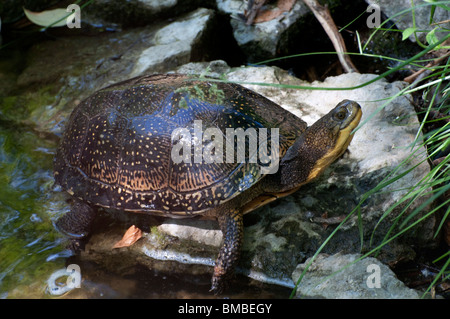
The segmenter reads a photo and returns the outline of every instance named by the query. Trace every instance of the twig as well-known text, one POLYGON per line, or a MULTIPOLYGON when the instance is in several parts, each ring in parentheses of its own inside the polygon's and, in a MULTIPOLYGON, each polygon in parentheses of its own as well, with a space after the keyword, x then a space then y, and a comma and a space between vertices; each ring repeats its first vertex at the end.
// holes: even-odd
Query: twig
POLYGON ((426 65, 425 67, 414 73, 405 78, 404 79, 405 82, 412 83, 419 77, 422 73, 427 72, 428 75, 429 73, 433 72, 428 69, 440 63, 441 61, 450 56, 450 52, 447 53, 439 58, 434 60, 426 65))
POLYGON ((347 73, 358 72, 357 68, 355 66, 352 62, 349 56, 344 54, 347 50, 344 41, 335 24, 327 7, 321 5, 315 0, 302 0, 308 6, 322 26, 330 39, 338 55, 340 62, 344 69, 347 73))
POLYGON ((450 22, 450 19, 446 20, 445 20, 438 22, 436 22, 429 25, 431 26, 436 26, 434 25, 444 24, 450 22))

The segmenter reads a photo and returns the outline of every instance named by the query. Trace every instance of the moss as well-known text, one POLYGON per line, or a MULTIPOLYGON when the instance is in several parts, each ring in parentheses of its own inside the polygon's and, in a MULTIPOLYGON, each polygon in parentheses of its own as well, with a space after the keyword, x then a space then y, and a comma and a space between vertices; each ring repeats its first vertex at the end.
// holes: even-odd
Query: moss
POLYGON ((163 246, 167 244, 167 235, 163 233, 159 230, 157 226, 152 226, 150 229, 150 233, 153 235, 156 240, 157 244, 163 246))
POLYGON ((29 92, 25 92, 20 95, 0 98, 0 114, 3 119, 17 122, 21 122, 28 119, 32 113, 36 113, 45 112, 47 107, 55 103, 56 99, 55 91, 53 86, 49 85, 42 88, 36 91, 29 92))
POLYGON ((187 98, 192 99, 209 102, 210 103, 220 105, 224 103, 225 99, 225 94, 223 90, 219 89, 216 84, 209 85, 207 90, 201 83, 196 85, 187 87, 182 87, 174 91, 174 93, 179 93, 184 94, 179 100, 179 108, 187 108, 187 98))

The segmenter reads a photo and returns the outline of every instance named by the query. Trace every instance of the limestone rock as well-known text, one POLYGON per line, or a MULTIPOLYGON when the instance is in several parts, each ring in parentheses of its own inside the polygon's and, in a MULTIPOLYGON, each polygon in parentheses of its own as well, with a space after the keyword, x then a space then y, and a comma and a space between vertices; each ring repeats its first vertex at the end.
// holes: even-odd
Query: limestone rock
MULTIPOLYGON (((320 253, 310 266, 301 281, 298 287, 296 296, 302 298, 306 297, 315 298, 340 299, 415 299, 420 298, 417 292, 405 286, 388 267, 375 258, 367 258, 357 261, 361 256, 357 254, 338 254, 330 256, 320 253)), ((297 267, 292 276, 296 283, 306 267, 310 262, 310 258, 297 267)))

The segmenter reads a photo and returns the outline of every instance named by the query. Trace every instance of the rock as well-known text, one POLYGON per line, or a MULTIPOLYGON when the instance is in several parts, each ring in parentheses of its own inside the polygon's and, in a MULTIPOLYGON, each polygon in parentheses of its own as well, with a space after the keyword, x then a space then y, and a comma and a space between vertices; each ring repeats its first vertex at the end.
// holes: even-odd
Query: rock
MULTIPOLYGON (((415 290, 406 287, 402 282, 398 280, 393 272, 385 265, 375 258, 370 257, 358 260, 361 256, 357 254, 339 254, 330 256, 320 253, 310 266, 301 281, 296 293, 296 297, 305 298, 350 299, 416 299, 420 297, 415 290)), ((292 276, 295 283, 297 282, 300 276, 311 260, 310 258, 300 265, 295 269, 292 276)))
POLYGON ((255 25, 246 25, 246 22, 238 16, 243 14, 246 8, 246 3, 240 0, 225 0, 217 2, 218 9, 222 12, 230 15, 234 36, 238 44, 244 52, 250 62, 257 62, 277 56, 279 49, 280 43, 289 31, 289 30, 301 17, 310 12, 303 2, 297 1, 291 11, 283 14, 275 19, 265 22, 259 23, 255 25))
POLYGON ((214 78, 220 78, 229 72, 231 69, 225 61, 221 60, 216 60, 214 61, 198 63, 189 63, 181 66, 177 68, 174 72, 184 74, 203 74, 207 69, 207 75, 214 78))
POLYGON ((204 38, 208 27, 214 17, 214 11, 201 8, 158 30, 153 39, 153 45, 141 53, 131 74, 132 77, 148 72, 161 72, 192 61, 198 61, 200 57, 195 57, 195 50, 202 52, 207 51, 207 42, 204 38))
MULTIPOLYGON (((388 18, 391 18, 396 25, 398 29, 403 30, 413 27, 413 12, 410 10, 403 14, 397 16, 398 13, 406 10, 411 9, 411 0, 399 0, 394 2, 387 0, 366 0, 367 3, 373 5, 378 5, 388 18)), ((415 22, 417 30, 426 30, 430 31, 437 26, 430 26, 430 19, 432 3, 427 4, 427 2, 423 0, 414 0, 415 10, 414 8, 415 22)), ((450 17, 450 12, 441 8, 436 6, 433 16, 433 22, 449 21, 450 17)), ((416 32, 421 42, 426 43, 426 36, 427 32, 416 32)), ((445 37, 448 33, 444 31, 440 33, 439 31, 435 34, 439 38, 445 37)), ((439 27, 448 29, 450 25, 448 22, 439 27)), ((416 42, 415 36, 411 35, 409 38, 411 41, 416 42)))
POLYGON ((216 229, 215 222, 211 221, 196 221, 192 223, 184 223, 181 221, 176 219, 174 220, 165 222, 158 227, 158 230, 163 233, 173 236, 185 241, 194 241, 206 245, 216 247, 220 247, 222 238, 222 234, 220 230, 216 229))

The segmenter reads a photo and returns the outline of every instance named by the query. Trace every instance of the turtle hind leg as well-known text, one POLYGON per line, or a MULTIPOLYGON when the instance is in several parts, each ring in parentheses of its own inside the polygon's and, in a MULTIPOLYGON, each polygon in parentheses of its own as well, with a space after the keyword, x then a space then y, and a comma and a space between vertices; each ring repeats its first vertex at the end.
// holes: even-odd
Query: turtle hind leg
POLYGON ((71 210, 56 221, 55 228, 61 233, 70 238, 69 248, 76 253, 85 248, 84 247, 85 241, 90 232, 92 225, 97 213, 95 208, 86 203, 76 199, 71 205, 71 210))
POLYGON ((237 210, 233 210, 229 212, 222 214, 218 217, 218 222, 223 234, 223 241, 214 269, 214 274, 212 280, 212 286, 210 291, 217 295, 222 293, 234 273, 234 269, 238 261, 243 240, 243 217, 241 212, 237 210))

